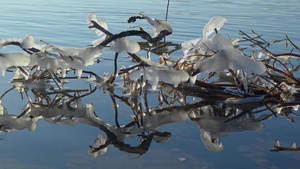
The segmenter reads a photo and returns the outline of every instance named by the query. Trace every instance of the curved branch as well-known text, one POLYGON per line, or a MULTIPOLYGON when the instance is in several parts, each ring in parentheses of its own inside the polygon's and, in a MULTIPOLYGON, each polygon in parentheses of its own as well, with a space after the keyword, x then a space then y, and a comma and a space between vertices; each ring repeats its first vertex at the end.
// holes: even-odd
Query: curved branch
POLYGON ((130 17, 127 21, 129 23, 133 23, 137 20, 135 19, 146 19, 144 17, 138 16, 134 16, 130 17))
POLYGON ((101 31, 107 35, 110 36, 114 35, 113 34, 105 29, 96 22, 94 21, 89 21, 94 25, 88 27, 91 28, 95 28, 101 31))
POLYGON ((155 43, 161 40, 162 40, 165 35, 165 32, 163 31, 160 32, 159 35, 154 38, 153 38, 146 32, 134 30, 130 30, 128 31, 124 31, 117 34, 115 34, 111 36, 105 40, 100 44, 98 45, 105 46, 114 40, 125 37, 130 36, 139 36, 143 39, 150 43, 155 43))
MULTIPOLYGON (((161 31, 155 38, 152 38, 147 32, 135 30, 130 30, 121 32, 117 34, 113 34, 105 29, 96 22, 95 21, 91 21, 93 25, 88 27, 90 28, 94 28, 98 29, 104 33, 109 37, 100 44, 100 46, 105 46, 107 45, 114 40, 125 37, 130 36, 139 36, 143 39, 150 43, 155 43, 163 39, 163 37, 171 33, 169 33, 165 31, 161 31)), ((134 18, 141 18, 139 17, 131 17, 134 18)))

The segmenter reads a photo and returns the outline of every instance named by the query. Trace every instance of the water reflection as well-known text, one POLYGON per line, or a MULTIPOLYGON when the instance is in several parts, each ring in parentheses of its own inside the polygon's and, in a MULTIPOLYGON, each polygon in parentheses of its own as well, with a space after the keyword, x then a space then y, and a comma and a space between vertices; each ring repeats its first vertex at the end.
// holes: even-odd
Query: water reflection
MULTIPOLYGON (((233 132, 242 132, 247 130, 254 131, 261 131, 264 127, 261 121, 265 120, 272 116, 277 116, 276 109, 274 105, 281 106, 282 116, 292 121, 291 115, 294 115, 293 108, 298 105, 298 102, 290 102, 288 106, 283 103, 279 103, 272 97, 265 95, 242 98, 236 98, 234 91, 220 91, 214 95, 217 99, 206 99, 207 91, 208 88, 202 91, 192 90, 188 86, 180 85, 176 88, 167 84, 162 84, 158 91, 149 93, 149 91, 139 85, 142 81, 134 83, 127 87, 124 87, 121 95, 117 94, 113 87, 104 88, 104 84, 100 85, 96 82, 100 81, 99 77, 89 73, 86 78, 93 80, 85 89, 64 89, 61 87, 54 89, 54 84, 49 83, 50 77, 45 71, 39 77, 30 82, 22 80, 13 80, 11 84, 13 87, 1 95, 0 110, 0 115, 1 133, 9 133, 14 131, 27 129, 33 132, 38 126, 37 122, 43 120, 53 124, 74 126, 80 123, 98 128, 102 131, 95 137, 95 141, 87 148, 90 156, 95 157, 105 154, 108 150, 108 146, 111 145, 120 150, 128 153, 142 155, 146 153, 151 146, 152 141, 159 143, 164 143, 170 141, 172 134, 170 131, 161 131, 160 127, 170 123, 177 123, 190 120, 198 127, 199 131, 200 137, 207 150, 211 152, 219 152, 223 150, 224 146, 220 139, 227 136, 233 132), (97 100, 83 105, 82 99, 89 97, 99 90, 106 93, 111 100, 115 111, 114 114, 115 123, 111 123, 104 121, 101 117, 96 115, 95 104, 97 104, 97 100), (22 108, 20 115, 10 114, 1 101, 6 99, 5 95, 10 92, 19 92, 27 102, 22 108), (120 101, 132 109, 131 121, 124 124, 119 124, 118 114, 124 111, 117 106, 120 101), (139 141, 135 145, 127 143, 127 138, 135 138, 139 141), (152 100, 157 97, 158 105, 151 105, 147 100, 152 100), (195 91, 189 93, 188 90, 195 91)), ((279 142, 276 151, 291 150, 295 151, 297 149, 279 147, 279 142)), ((61 78, 63 82, 66 78, 61 78)), ((75 76, 73 79, 78 80, 75 76)))

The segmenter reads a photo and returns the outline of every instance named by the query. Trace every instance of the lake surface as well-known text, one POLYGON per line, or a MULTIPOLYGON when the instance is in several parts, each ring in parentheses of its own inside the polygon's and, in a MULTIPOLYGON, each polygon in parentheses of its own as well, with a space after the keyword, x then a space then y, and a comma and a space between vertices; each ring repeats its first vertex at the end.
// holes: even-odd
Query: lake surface
MULTIPOLYGON (((74 125, 53 120, 57 116, 37 121, 35 130, 30 132, 27 128, 6 133, 0 132, 0 169, 11 168, 21 169, 30 168, 48 169, 55 168, 162 168, 178 169, 183 168, 206 168, 298 168, 300 163, 300 152, 271 152, 276 139, 280 140, 281 145, 288 146, 293 143, 300 144, 299 125, 300 121, 298 117, 294 117, 295 123, 289 122, 286 118, 279 116, 255 123, 255 126, 219 126, 224 132, 215 132, 225 148, 220 152, 211 152, 208 144, 203 143, 201 136, 206 131, 214 130, 200 126, 201 117, 197 120, 190 118, 180 121, 187 115, 177 110, 171 116, 177 113, 176 119, 159 127, 154 135, 141 134, 131 135, 123 135, 125 144, 108 144, 106 153, 95 158, 90 156, 88 152, 100 132, 104 135, 103 128, 116 128, 115 117, 114 100, 118 105, 118 122, 121 126, 131 122, 130 116, 134 114, 130 107, 118 97, 113 97, 100 86, 94 92, 80 100, 85 108, 93 102, 95 109, 95 114, 102 120, 100 128, 83 120, 74 125), (146 141, 155 136, 159 138, 154 139, 149 146, 146 141), (159 139, 167 139, 171 132, 172 137, 163 142, 159 139)), ((7 38, 22 38, 29 34, 33 35, 37 41, 41 39, 47 43, 74 47, 86 47, 98 37, 90 31, 86 22, 88 14, 93 13, 107 21, 111 32, 116 33, 126 30, 133 26, 142 26, 146 31, 150 31, 149 25, 144 21, 138 21, 133 24, 128 24, 127 19, 132 16, 137 16, 141 10, 151 17, 164 19, 167 2, 159 0, 148 1, 144 0, 125 1, 121 0, 111 1, 92 0, 88 1, 72 0, 63 1, 53 0, 46 1, 30 0, 24 1, 16 0, 2 2, 0 9, 0 39, 7 38)), ((295 44, 300 46, 300 31, 299 27, 300 15, 300 1, 296 0, 281 1, 277 0, 267 1, 250 0, 240 1, 222 1, 210 0, 200 1, 179 0, 170 2, 168 20, 172 25, 174 30, 172 35, 168 36, 166 40, 176 44, 202 36, 202 29, 212 16, 222 16, 227 18, 227 22, 219 31, 222 35, 227 35, 231 38, 240 38, 239 29, 250 34, 252 29, 259 34, 263 34, 263 37, 266 41, 284 39, 287 34, 295 44)), ((12 90, 2 98, 2 106, 7 109, 8 114, 18 116, 28 101, 23 93, 23 99, 17 91, 12 90)), ((105 72, 113 72, 113 52, 107 50, 101 57, 99 63, 84 69, 95 73, 100 76, 105 72)), ((71 79, 63 88, 78 89, 89 89, 90 81, 71 79)), ((0 96, 12 87, 11 81, 13 74, 7 72, 5 77, 1 76, 0 87, 0 96)), ((126 55, 120 55, 118 64, 127 66, 133 64, 126 55)), ((150 107, 158 107, 157 96, 150 93, 148 103, 150 107)), ((273 51, 283 53, 287 51, 284 46, 273 48, 273 51)), ((122 96, 123 89, 117 86, 114 93, 118 96, 122 96)), ((16 47, 1 49, 1 52, 10 52, 18 50, 16 47)), ((172 53, 172 57, 177 58, 183 54, 181 50, 172 53)), ((53 112, 60 116, 65 112, 53 112)), ((192 102, 192 97, 187 97, 188 101, 192 102)), ((216 119, 208 125, 220 120, 216 119)), ((145 100, 137 101, 142 104, 145 100)), ((138 55, 145 55, 144 51, 138 55)))

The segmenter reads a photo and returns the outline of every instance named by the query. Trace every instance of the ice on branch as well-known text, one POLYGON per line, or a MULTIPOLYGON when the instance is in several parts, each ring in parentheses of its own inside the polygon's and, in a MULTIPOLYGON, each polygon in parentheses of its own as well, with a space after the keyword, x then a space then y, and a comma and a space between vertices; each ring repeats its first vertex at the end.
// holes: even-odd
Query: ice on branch
POLYGON ((110 45, 110 49, 118 53, 135 53, 139 51, 140 50, 140 46, 139 45, 136 41, 128 39, 129 38, 124 37, 123 38, 119 38, 113 41, 108 45, 110 45))
POLYGON ((20 44, 21 48, 25 49, 29 49, 33 47, 34 43, 35 44, 33 36, 29 35, 27 35, 20 44))
POLYGON ((21 53, 0 53, 0 68, 2 72, 2 76, 5 76, 6 69, 13 66, 28 66, 30 62, 30 58, 27 56, 21 53))
POLYGON ((203 37, 205 41, 211 33, 212 34, 215 30, 215 29, 218 30, 222 27, 225 22, 227 22, 227 19, 223 17, 219 16, 216 16, 210 19, 210 20, 206 25, 203 30, 203 37))
POLYGON ((37 43, 36 44, 32 35, 27 35, 26 37, 22 39, 18 38, 14 38, 0 39, 0 49, 7 46, 8 45, 15 45, 19 46, 23 49, 30 49, 34 47, 36 48, 40 48, 42 46, 38 44, 37 43))
POLYGON ((187 56, 188 52, 193 49, 197 50, 196 49, 199 45, 200 47, 200 43, 202 43, 203 39, 204 38, 196 38, 198 39, 193 39, 182 43, 181 45, 184 56, 187 56))
POLYGON ((136 80, 141 76, 143 75, 145 79, 149 80, 152 84, 152 88, 154 91, 157 87, 158 81, 160 81, 160 80, 166 83, 173 84, 175 88, 176 87, 180 84, 179 83, 188 81, 189 77, 189 75, 187 72, 183 71, 176 70, 164 68, 163 67, 149 66, 150 67, 145 67, 141 69, 135 70, 133 70, 130 74, 130 79, 132 80, 136 80))
POLYGON ((247 57, 238 49, 233 46, 238 43, 236 38, 232 41, 225 39, 222 35, 217 32, 221 27, 227 20, 225 18, 217 16, 212 18, 206 25, 203 30, 203 38, 199 38, 182 43, 182 47, 183 51, 185 57, 189 56, 188 53, 190 50, 194 50, 191 55, 201 56, 200 59, 195 61, 194 69, 198 70, 198 72, 220 72, 226 69, 237 70, 242 70, 248 73, 263 74, 266 70, 266 66, 261 62, 256 62, 251 59, 247 57), (209 39, 208 36, 214 31, 216 32, 213 37, 209 39))
POLYGON ((86 66, 93 65, 94 63, 94 59, 99 56, 103 54, 105 49, 101 46, 88 48, 82 48, 64 47, 56 45, 47 45, 43 47, 43 52, 39 52, 35 53, 30 56, 31 60, 30 66, 38 65, 42 68, 45 68, 51 71, 56 73, 58 69, 62 69, 61 70, 64 77, 66 75, 66 71, 70 69, 75 69, 78 77, 81 77, 83 67, 86 66))
MULTIPOLYGON (((98 46, 107 38, 113 35, 113 34, 108 31, 108 26, 107 22, 103 19, 98 18, 94 13, 91 13, 88 17, 87 22, 89 23, 89 27, 93 30, 93 32, 97 34, 100 38, 92 42, 92 43, 94 47, 98 46), (99 25, 98 26, 96 29, 95 26, 93 22, 94 22, 99 25)), ((118 53, 135 53, 139 51, 141 49, 140 48, 139 44, 135 41, 129 39, 125 37, 122 37, 115 40, 113 40, 110 44, 109 42, 110 49, 118 53)))
POLYGON ((194 65, 194 69, 198 69, 200 73, 201 72, 220 72, 226 69, 237 70, 242 70, 248 73, 261 74, 263 74, 266 70, 266 69, 265 65, 261 62, 256 62, 249 58, 244 56, 242 52, 237 49, 233 47, 232 43, 219 34, 215 34, 213 38, 207 43, 208 47, 209 48, 214 51, 217 51, 217 53, 210 57, 199 61, 194 65))
POLYGON ((207 54, 208 50, 206 45, 208 45, 205 43, 209 43, 208 36, 212 34, 215 30, 219 30, 227 20, 226 18, 220 16, 216 16, 212 18, 211 18, 209 22, 207 23, 203 29, 202 35, 203 37, 195 39, 190 40, 185 42, 181 44, 184 55, 185 56, 187 55, 190 50, 194 49, 194 53, 197 54, 207 54))
POLYGON ((42 68, 47 69, 54 73, 55 73, 60 69, 65 76, 67 70, 71 69, 75 69, 77 72, 77 76, 80 77, 84 66, 94 65, 94 59, 99 56, 105 51, 104 47, 100 46, 88 48, 83 48, 63 47, 56 45, 48 45, 42 46, 36 43, 31 35, 27 35, 24 39, 13 38, 3 39, 0 40, 1 46, 14 45, 19 45, 22 49, 26 49, 36 51, 27 55, 20 53, 0 53, 0 66, 3 77, 7 68, 14 66, 28 66, 32 67, 36 65, 40 66, 42 68))
POLYGON ((156 37, 161 31, 164 31, 166 36, 167 35, 168 35, 172 33, 173 29, 171 25, 168 21, 164 20, 157 19, 155 18, 151 18, 147 15, 145 13, 141 12, 140 15, 140 17, 146 19, 150 25, 151 24, 153 26, 152 31, 152 37, 156 37))
MULTIPOLYGON (((103 19, 98 18, 96 15, 97 14, 92 13, 88 15, 87 22, 90 25, 88 26, 92 26, 94 24, 90 21, 94 21, 95 22, 103 28, 108 31, 109 28, 107 22, 103 19)), ((96 40, 92 42, 92 43, 94 47, 97 46, 107 38, 107 35, 102 31, 96 28, 92 27, 90 29, 96 34, 99 36, 99 39, 96 40)))
POLYGON ((64 47, 56 45, 48 45, 43 48, 50 53, 51 51, 56 52, 60 55, 64 57, 72 57, 73 60, 76 59, 81 61, 84 65, 85 66, 89 66, 94 64, 94 59, 104 53, 105 50, 104 47, 98 46, 100 47, 82 48, 64 47))

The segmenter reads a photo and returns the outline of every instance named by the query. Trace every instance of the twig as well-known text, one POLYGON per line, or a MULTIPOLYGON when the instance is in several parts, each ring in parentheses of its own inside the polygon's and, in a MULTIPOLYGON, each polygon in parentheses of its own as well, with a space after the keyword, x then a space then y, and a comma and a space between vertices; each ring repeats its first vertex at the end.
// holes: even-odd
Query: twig
POLYGON ((292 42, 288 36, 289 35, 286 35, 287 39, 293 47, 299 51, 300 53, 300 49, 292 42))
POLYGON ((136 68, 145 66, 147 65, 143 62, 141 63, 127 68, 121 69, 118 74, 119 75, 125 73, 127 73, 132 70, 136 68))
POLYGON ((253 32, 255 31, 251 29, 251 32, 255 34, 255 36, 263 41, 268 45, 269 43, 265 40, 262 38, 260 38, 264 35, 259 35, 255 32, 253 32))
POLYGON ((55 83, 58 88, 61 89, 59 85, 57 84, 60 83, 62 82, 58 79, 60 78, 57 78, 57 76, 49 70, 47 68, 47 71, 50 76, 55 83))

